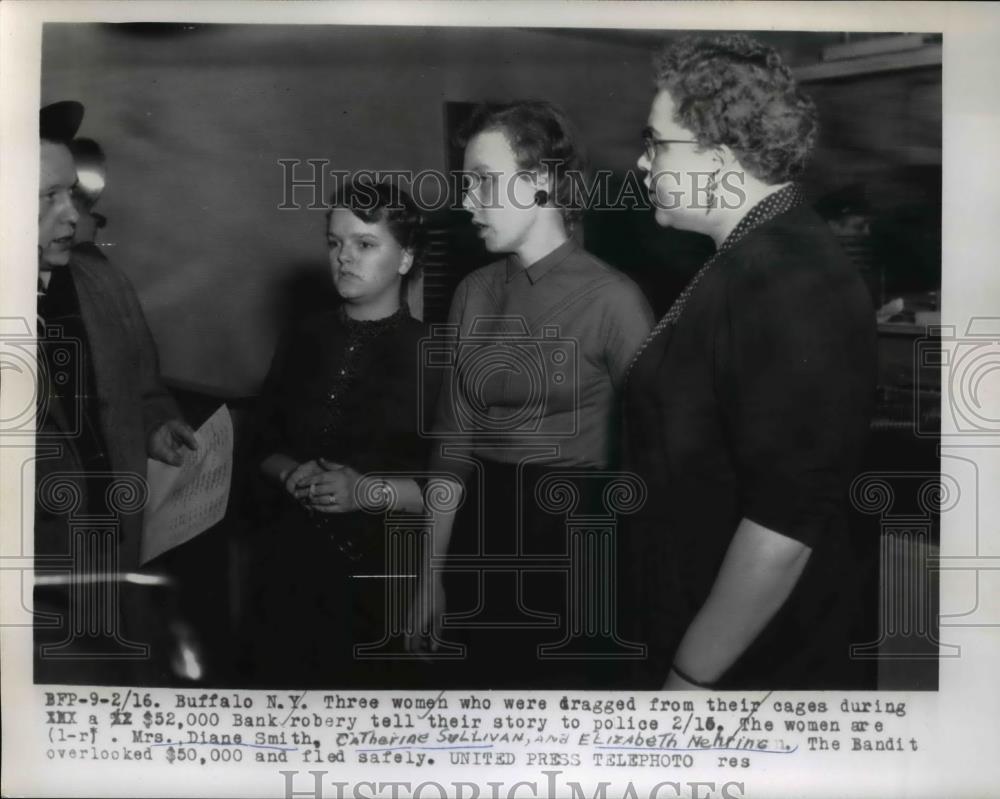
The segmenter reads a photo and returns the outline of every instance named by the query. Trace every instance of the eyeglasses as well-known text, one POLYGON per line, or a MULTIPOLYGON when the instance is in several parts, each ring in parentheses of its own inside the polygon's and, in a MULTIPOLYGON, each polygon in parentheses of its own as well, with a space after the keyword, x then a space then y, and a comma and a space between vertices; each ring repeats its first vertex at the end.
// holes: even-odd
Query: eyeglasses
POLYGON ((645 129, 642 135, 642 144, 647 158, 650 162, 656 157, 657 147, 664 145, 678 143, 689 144, 698 144, 697 140, 663 139, 655 137, 650 129, 645 129))

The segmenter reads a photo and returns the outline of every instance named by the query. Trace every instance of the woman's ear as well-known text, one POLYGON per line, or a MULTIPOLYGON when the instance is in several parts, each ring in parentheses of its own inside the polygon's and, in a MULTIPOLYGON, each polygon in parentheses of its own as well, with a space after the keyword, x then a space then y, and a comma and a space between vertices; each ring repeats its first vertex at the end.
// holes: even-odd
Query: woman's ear
POLYGON ((738 160, 735 154, 728 145, 718 145, 713 148, 713 160, 716 166, 721 170, 725 172, 736 170, 741 168, 738 160))
POLYGON ((403 256, 398 270, 398 274, 405 275, 412 269, 414 257, 413 252, 409 250, 403 250, 403 256))
POLYGON ((534 172, 533 184, 536 191, 544 191, 550 194, 552 190, 549 169, 541 168, 534 172))

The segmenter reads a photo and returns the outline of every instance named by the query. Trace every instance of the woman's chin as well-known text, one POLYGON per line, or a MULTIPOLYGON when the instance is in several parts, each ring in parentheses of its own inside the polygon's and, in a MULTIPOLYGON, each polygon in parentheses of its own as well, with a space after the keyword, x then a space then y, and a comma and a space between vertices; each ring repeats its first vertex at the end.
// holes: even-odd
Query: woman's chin
POLYGON ((675 208, 669 209, 659 208, 655 210, 654 218, 658 226, 683 231, 702 233, 702 226, 698 217, 690 213, 684 213, 675 208))
POLYGON ((359 298, 350 294, 339 293, 341 306, 353 308, 357 308, 365 304, 360 298, 359 298))
POLYGON ((69 248, 50 248, 46 250, 41 260, 47 267, 58 267, 67 265, 71 257, 71 252, 69 248))
POLYGON ((334 282, 334 289, 344 301, 352 301, 358 298, 360 293, 356 287, 345 281, 334 282))
POLYGON ((502 249, 502 242, 500 242, 494 232, 487 230, 479 231, 479 237, 485 248, 489 253, 494 253, 506 251, 502 249))
POLYGON ((676 222, 672 217, 671 211, 661 208, 657 208, 654 213, 654 218, 657 224, 662 227, 677 227, 676 222))

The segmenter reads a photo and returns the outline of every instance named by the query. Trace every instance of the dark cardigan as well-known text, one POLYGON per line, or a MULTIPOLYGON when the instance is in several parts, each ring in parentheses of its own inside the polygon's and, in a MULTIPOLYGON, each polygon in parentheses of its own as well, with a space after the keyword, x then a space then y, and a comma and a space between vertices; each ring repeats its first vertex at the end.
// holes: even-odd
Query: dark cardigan
POLYGON ((848 489, 863 454, 874 399, 876 358, 874 310, 864 284, 821 219, 806 207, 797 207, 759 226, 722 255, 693 292, 678 324, 653 340, 635 363, 625 390, 626 462, 647 484, 649 497, 643 510, 629 522, 622 559, 631 632, 651 646, 645 677, 652 687, 663 682, 679 640, 707 597, 740 520, 745 517, 812 548, 806 569, 785 605, 719 684, 728 688, 832 687, 850 684, 847 650, 850 636, 853 565, 847 536, 848 489))
MULTIPOLYGON (((72 512, 82 515, 109 510, 117 511, 119 522, 118 567, 123 570, 137 569, 139 560, 148 435, 168 419, 182 417, 173 399, 160 380, 157 351, 135 292, 125 275, 96 251, 74 250, 68 269, 84 335, 82 366, 90 370, 93 395, 86 404, 104 450, 106 469, 137 487, 135 495, 126 491, 117 493, 113 508, 104 508, 103 498, 87 496, 87 482, 78 475, 86 469, 73 409, 60 402, 47 402, 38 420, 38 461, 35 484, 41 486, 46 477, 77 483, 83 503, 72 512)), ((67 546, 59 538, 65 535, 65 521, 42 512, 36 519, 36 550, 41 554, 57 554, 67 546)))

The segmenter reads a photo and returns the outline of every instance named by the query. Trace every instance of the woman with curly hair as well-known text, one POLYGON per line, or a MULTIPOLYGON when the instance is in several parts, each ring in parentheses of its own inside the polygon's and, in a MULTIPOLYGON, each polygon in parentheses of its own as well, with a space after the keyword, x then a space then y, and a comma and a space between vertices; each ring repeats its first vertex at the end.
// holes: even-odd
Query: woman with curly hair
POLYGON ((875 326, 872 306, 864 285, 824 224, 803 202, 794 178, 801 173, 817 138, 817 113, 774 51, 744 35, 684 38, 666 46, 656 61, 656 88, 638 166, 645 172, 657 223, 711 236, 717 251, 695 274, 639 350, 629 370, 625 389, 626 463, 646 481, 651 498, 631 528, 626 570, 635 603, 636 634, 649 648, 642 675, 648 686, 669 689, 834 688, 856 685, 849 654, 854 576, 847 529, 847 494, 865 445, 875 387, 875 326))

